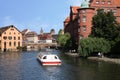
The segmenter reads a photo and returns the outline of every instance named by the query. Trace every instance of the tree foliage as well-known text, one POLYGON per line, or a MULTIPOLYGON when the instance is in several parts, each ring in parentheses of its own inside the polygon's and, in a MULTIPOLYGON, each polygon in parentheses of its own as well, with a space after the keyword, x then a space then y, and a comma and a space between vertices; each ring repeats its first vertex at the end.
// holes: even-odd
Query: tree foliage
POLYGON ((67 50, 68 49, 72 46, 71 37, 69 33, 61 34, 62 33, 60 29, 57 40, 58 44, 60 44, 60 45, 62 48, 67 50))
POLYGON ((92 24, 93 24, 91 36, 95 37, 104 38, 110 41, 115 40, 115 39, 118 35, 119 31, 118 26, 116 21, 116 17, 114 16, 112 11, 108 12, 107 13, 102 10, 104 9, 99 9, 97 15, 96 14, 93 18, 92 24))
POLYGON ((88 56, 93 53, 96 52, 102 51, 100 52, 105 53, 106 53, 110 51, 110 46, 109 42, 102 38, 94 38, 88 37, 90 38, 85 38, 81 39, 80 44, 78 49, 78 53, 79 52, 81 56, 88 56))
POLYGON ((118 53, 120 52, 120 47, 120 45, 117 44, 120 44, 120 24, 116 21, 116 17, 114 15, 112 11, 108 12, 107 13, 102 10, 104 9, 99 9, 97 15, 94 16, 92 22, 93 25, 91 35, 89 36, 93 37, 104 38, 109 41, 110 41, 111 47, 111 52, 114 53, 117 51, 118 53), (119 50, 119 51, 118 51, 116 50, 119 50))

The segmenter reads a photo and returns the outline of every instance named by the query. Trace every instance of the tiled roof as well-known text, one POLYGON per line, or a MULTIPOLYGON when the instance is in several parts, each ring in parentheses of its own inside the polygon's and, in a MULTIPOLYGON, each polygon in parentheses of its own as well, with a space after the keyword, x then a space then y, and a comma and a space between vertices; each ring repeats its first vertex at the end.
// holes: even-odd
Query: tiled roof
POLYGON ((72 12, 76 14, 77 13, 78 13, 77 9, 81 8, 79 7, 81 6, 71 6, 72 12))
POLYGON ((28 37, 32 37, 37 36, 37 33, 33 31, 34 32, 29 32, 25 35, 28 37))
POLYGON ((26 34, 27 31, 30 31, 28 29, 24 29, 22 32, 22 34, 26 34))
POLYGON ((38 35, 39 38, 37 39, 41 40, 45 40, 50 39, 51 40, 52 39, 52 35, 49 33, 45 33, 42 35, 38 35))
POLYGON ((19 31, 21 33, 14 25, 8 25, 10 26, 1 27, 0 30, 0 35, 5 31, 11 27, 13 27, 19 31))
POLYGON ((0 34, 1 34, 9 28, 11 26, 8 26, 0 28, 0 34))

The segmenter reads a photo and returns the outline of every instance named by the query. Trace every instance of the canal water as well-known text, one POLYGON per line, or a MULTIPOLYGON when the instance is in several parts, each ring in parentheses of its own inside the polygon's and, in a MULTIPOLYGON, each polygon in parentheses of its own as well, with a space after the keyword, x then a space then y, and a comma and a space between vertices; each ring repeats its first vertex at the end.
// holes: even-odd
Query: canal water
POLYGON ((85 60, 87 59, 74 58, 67 56, 60 52, 55 50, 53 50, 52 53, 58 55, 62 61, 62 65, 60 66, 42 66, 36 58, 39 52, 37 51, 20 52, 16 53, 1 53, 0 56, 0 80, 120 80, 120 65, 112 63, 105 62, 99 61, 85 60))

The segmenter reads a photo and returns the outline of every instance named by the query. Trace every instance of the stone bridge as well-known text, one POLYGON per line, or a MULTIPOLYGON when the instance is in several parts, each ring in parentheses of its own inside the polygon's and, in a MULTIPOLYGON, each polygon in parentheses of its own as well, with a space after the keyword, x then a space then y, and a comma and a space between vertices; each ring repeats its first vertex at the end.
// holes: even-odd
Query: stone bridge
POLYGON ((27 46, 27 48, 33 49, 37 49, 50 48, 55 48, 59 45, 56 43, 24 43, 23 46, 27 46))

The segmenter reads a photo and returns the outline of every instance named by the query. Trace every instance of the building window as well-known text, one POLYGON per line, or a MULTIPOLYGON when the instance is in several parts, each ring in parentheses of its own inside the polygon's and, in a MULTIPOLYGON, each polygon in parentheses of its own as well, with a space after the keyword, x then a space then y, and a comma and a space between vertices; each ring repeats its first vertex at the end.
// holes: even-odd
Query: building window
POLYGON ((102 0, 102 4, 105 4, 105 0, 102 0))
POLYGON ((20 37, 18 37, 18 40, 20 40, 20 37))
POLYGON ((16 37, 14 37, 14 40, 16 40, 16 37))
POLYGON ((108 4, 111 4, 111 0, 108 0, 108 4))
POLYGON ((15 31, 14 34, 16 34, 15 31))
POLYGON ((20 42, 18 42, 18 46, 20 46, 20 42))
POLYGON ((80 23, 80 19, 78 19, 78 23, 80 23))
POLYGON ((96 4, 99 4, 99 0, 96 0, 96 4))
POLYGON ((82 13, 86 13, 86 10, 82 10, 82 13))
POLYGON ((7 36, 4 36, 3 39, 6 40, 7 38, 7 36))
POLYGON ((6 34, 6 32, 3 33, 6 34))
POLYGON ((82 35, 78 38, 80 38, 80 40, 84 37, 82 35))
POLYGON ((12 38, 12 36, 9 36, 8 39, 11 40, 12 38))
POLYGON ((11 42, 9 42, 9 46, 11 46, 11 42))
POLYGON ((13 28, 10 30, 15 30, 13 28))
POLYGON ((6 48, 6 42, 4 42, 4 48, 6 48))
POLYGON ((83 32, 86 32, 86 26, 83 26, 82 30, 83 28, 83 32))
POLYGON ((85 22, 86 22, 86 16, 83 16, 83 17, 82 21, 85 22))
POLYGON ((114 15, 115 14, 117 13, 117 9, 115 8, 113 11, 114 15))
POLYGON ((16 46, 16 42, 14 42, 14 46, 16 46))
POLYGON ((108 7, 107 12, 110 12, 112 10, 109 8, 108 7))

